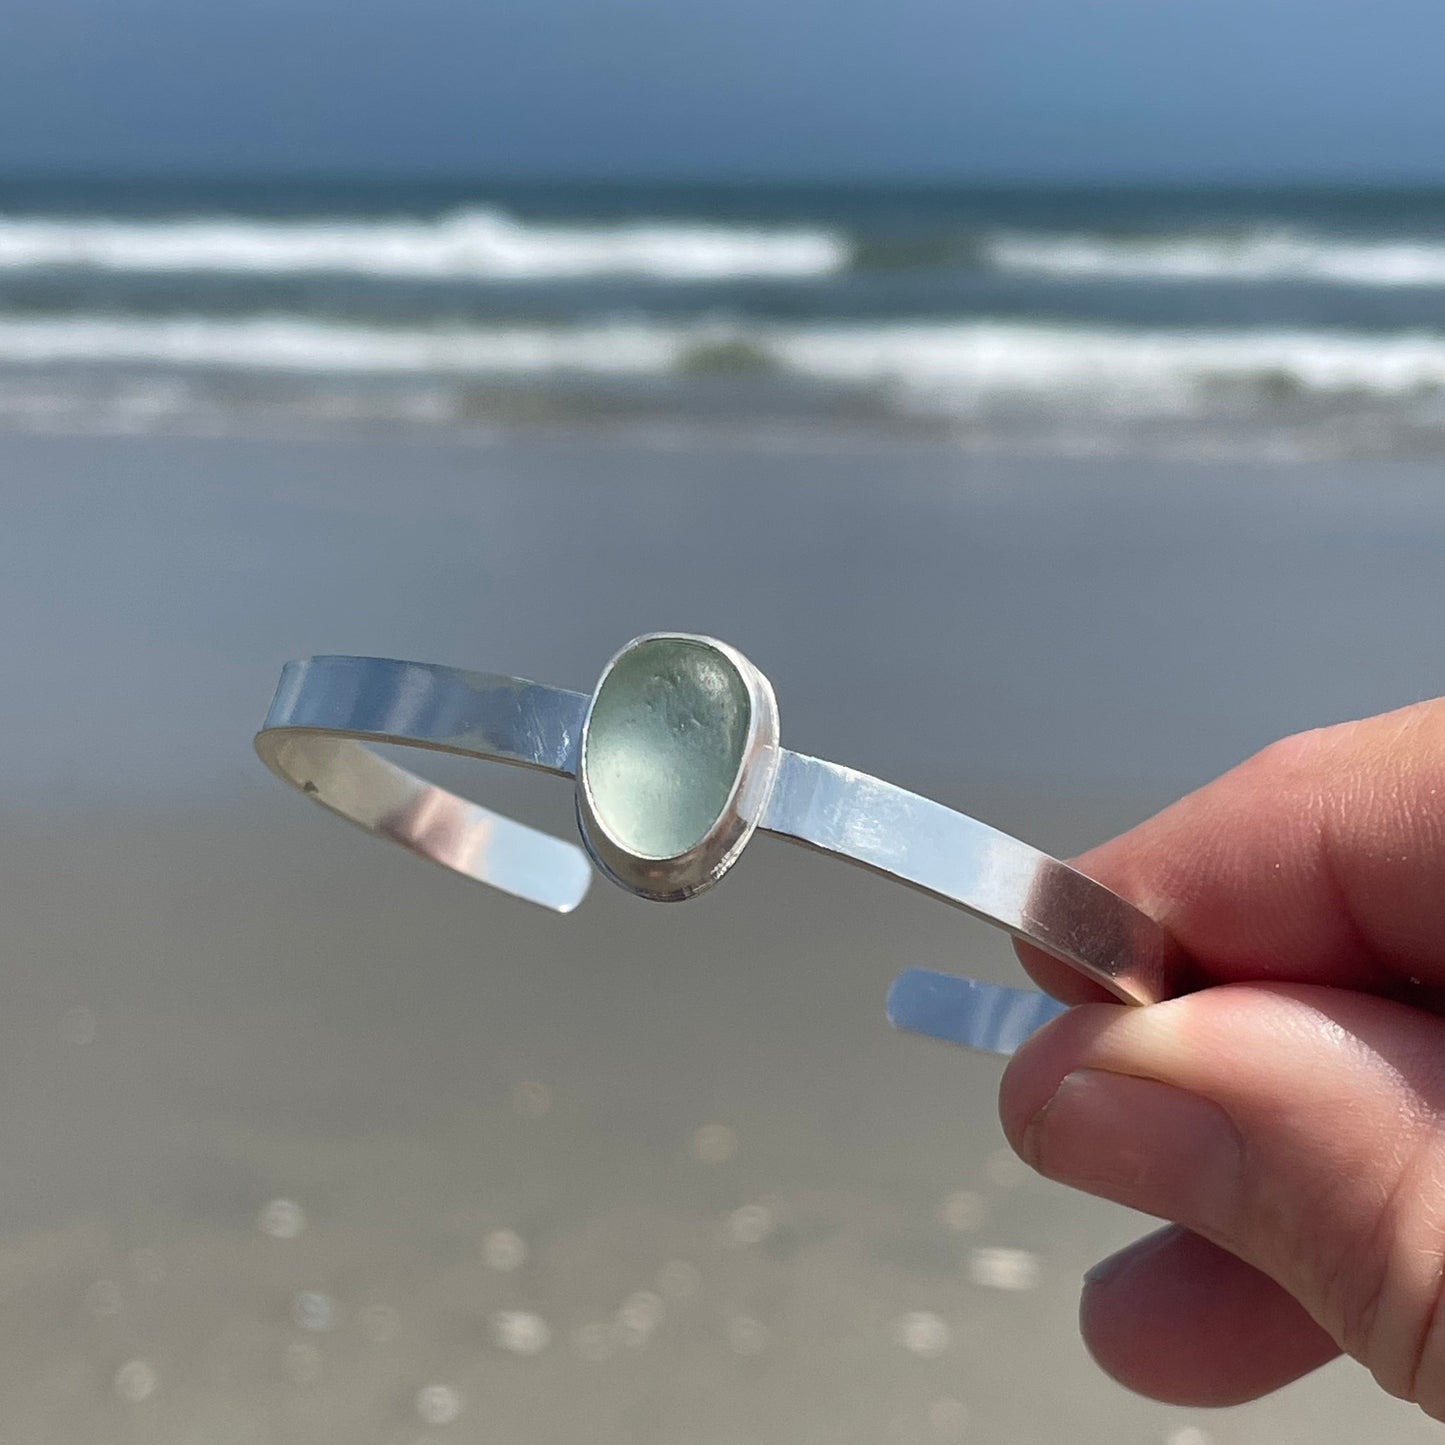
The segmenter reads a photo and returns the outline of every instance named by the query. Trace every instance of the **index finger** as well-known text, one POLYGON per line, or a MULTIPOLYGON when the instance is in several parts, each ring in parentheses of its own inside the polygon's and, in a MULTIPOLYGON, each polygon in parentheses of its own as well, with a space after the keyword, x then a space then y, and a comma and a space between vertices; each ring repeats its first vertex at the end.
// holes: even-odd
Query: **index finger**
MULTIPOLYGON (((1074 866, 1124 896, 1160 922, 1187 951, 1210 982, 1280 980, 1392 993, 1415 986, 1445 986, 1445 699, 1435 699, 1379 716, 1304 733, 1280 741, 1135 828, 1074 860, 1074 866)), ((1067 966, 1021 944, 1019 957, 1041 987, 1070 1003, 1105 996, 1067 966)))

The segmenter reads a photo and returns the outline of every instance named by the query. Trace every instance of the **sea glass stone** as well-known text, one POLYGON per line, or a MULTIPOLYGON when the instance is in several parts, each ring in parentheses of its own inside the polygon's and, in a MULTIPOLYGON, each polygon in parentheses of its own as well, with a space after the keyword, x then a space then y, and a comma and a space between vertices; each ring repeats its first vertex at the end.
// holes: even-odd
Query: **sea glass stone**
POLYGON ((607 673, 593 701, 582 763, 594 816, 614 842, 636 856, 653 859, 675 858, 700 844, 725 811, 742 769, 751 719, 750 692, 734 664, 716 648, 690 638, 662 637, 641 640, 621 655, 607 673))

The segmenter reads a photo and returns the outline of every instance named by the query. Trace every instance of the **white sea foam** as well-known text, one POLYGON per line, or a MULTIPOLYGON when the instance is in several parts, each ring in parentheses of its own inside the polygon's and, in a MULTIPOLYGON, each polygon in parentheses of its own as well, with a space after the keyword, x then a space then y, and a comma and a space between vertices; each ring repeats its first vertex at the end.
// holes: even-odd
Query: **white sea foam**
POLYGON ((547 225, 520 220, 496 209, 465 209, 429 219, 325 219, 271 220, 226 216, 150 220, 0 216, 0 272, 56 268, 111 272, 256 275, 352 274, 394 279, 510 281, 575 279, 613 275, 676 281, 824 276, 846 268, 851 258, 849 242, 827 229, 778 229, 679 222, 547 225))
POLYGON ((0 363, 47 364, 88 362, 346 375, 512 375, 523 377, 559 373, 635 375, 664 374, 679 365, 685 346, 672 329, 644 324, 569 328, 381 328, 331 323, 281 315, 228 318, 185 316, 158 319, 80 314, 56 317, 0 317, 0 363))
POLYGON ((1279 229, 1225 234, 1190 234, 1131 239, 1087 234, 1007 233, 994 236, 983 246, 987 262, 998 270, 1061 278, 1167 281, 1308 282, 1380 288, 1445 287, 1445 240, 1359 239, 1279 229))
POLYGON ((317 375, 541 380, 551 377, 667 378, 720 366, 753 366, 801 381, 880 393, 907 406, 966 413, 1009 404, 1075 408, 1132 415, 1186 415, 1206 411, 1219 396, 1355 398, 1389 401, 1445 394, 1445 336, 1426 332, 1381 334, 1319 330, 1133 330, 990 322, 793 326, 715 322, 622 322, 584 326, 381 328, 285 316, 152 318, 96 315, 0 316, 0 363, 15 365, 118 364, 181 371, 204 369, 317 375))
POLYGON ((996 401, 1034 401, 1146 413, 1193 412, 1224 390, 1393 398, 1445 389, 1445 336, 1426 333, 1373 334, 1342 331, 1288 330, 1193 331, 1184 329, 1132 330, 1005 323, 973 323, 804 331, 775 339, 774 348, 791 369, 820 377, 894 387, 908 399, 952 409, 971 409, 996 401))

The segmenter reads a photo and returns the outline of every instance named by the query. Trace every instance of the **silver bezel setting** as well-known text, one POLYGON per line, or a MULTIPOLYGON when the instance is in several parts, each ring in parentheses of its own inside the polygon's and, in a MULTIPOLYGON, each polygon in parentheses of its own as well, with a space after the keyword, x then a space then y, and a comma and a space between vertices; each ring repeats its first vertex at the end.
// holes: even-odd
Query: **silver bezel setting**
POLYGON ((589 700, 577 755, 576 807, 581 836, 590 856, 605 875, 633 894, 652 901, 683 901, 711 887, 735 864, 767 808, 779 765, 779 718, 775 694, 767 678, 740 652, 715 638, 679 632, 653 632, 634 639, 610 658, 589 700), (611 835, 598 815, 588 780, 587 757, 592 717, 597 697, 618 663, 640 645, 661 641, 677 641, 702 646, 722 656, 736 671, 745 688, 749 704, 748 731, 734 782, 720 813, 701 841, 684 852, 667 858, 636 854, 611 835))

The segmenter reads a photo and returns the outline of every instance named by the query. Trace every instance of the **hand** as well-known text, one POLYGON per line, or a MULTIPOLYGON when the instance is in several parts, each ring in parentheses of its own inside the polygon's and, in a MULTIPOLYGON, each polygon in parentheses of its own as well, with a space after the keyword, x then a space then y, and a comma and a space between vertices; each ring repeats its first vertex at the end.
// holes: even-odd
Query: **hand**
POLYGON ((1095 1358, 1124 1385, 1161 1400, 1198 1405, 1238 1403, 1273 1390, 1344 1351, 1366 1364, 1382 1387, 1445 1420, 1445 866, 1445 698, 1391 714, 1286 739, 1077 863, 1161 921, 1219 986, 1143 1009, 1099 1001, 1102 992, 1059 963, 1021 948, 1027 968, 1056 996, 1081 1003, 1030 1040, 1013 1059, 1002 1083, 1001 1114, 1011 1143, 1042 1174, 1176 1223, 1106 1261, 1085 1283, 1081 1324, 1095 1358))

